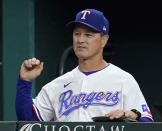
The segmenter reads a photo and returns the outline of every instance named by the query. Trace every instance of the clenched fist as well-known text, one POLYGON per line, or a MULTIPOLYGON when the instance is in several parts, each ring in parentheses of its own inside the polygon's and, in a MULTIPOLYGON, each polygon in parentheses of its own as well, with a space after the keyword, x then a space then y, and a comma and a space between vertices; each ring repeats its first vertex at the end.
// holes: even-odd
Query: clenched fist
POLYGON ((43 69, 43 64, 45 63, 41 62, 39 62, 41 61, 35 58, 33 58, 31 59, 26 60, 22 63, 20 71, 20 78, 27 81, 31 81, 38 77, 41 73, 43 69))

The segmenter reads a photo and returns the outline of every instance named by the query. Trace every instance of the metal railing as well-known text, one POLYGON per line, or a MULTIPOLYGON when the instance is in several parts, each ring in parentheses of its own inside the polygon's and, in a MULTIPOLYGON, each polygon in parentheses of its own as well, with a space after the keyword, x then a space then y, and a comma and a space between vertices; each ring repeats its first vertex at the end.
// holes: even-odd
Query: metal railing
POLYGON ((59 76, 63 75, 64 73, 64 67, 67 59, 69 55, 73 50, 72 46, 71 46, 67 48, 63 53, 61 57, 61 59, 59 65, 59 76))

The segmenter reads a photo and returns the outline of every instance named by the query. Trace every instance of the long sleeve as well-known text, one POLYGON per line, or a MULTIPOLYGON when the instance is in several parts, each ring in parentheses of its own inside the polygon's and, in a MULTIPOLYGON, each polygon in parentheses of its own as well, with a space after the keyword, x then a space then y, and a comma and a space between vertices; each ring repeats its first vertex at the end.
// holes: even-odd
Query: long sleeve
POLYGON ((33 108, 33 102, 31 94, 32 90, 32 82, 30 82, 23 80, 19 77, 17 82, 16 93, 16 99, 15 103, 17 118, 20 121, 37 121, 39 120, 35 115, 33 108))

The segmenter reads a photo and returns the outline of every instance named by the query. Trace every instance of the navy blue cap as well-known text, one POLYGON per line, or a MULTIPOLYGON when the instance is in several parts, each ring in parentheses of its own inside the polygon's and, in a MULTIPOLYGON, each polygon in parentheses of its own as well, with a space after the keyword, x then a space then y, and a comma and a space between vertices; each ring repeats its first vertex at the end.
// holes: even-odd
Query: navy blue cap
POLYGON ((103 32, 104 34, 108 34, 109 32, 109 22, 106 18, 103 13, 97 10, 93 9, 86 9, 82 11, 81 11, 78 13, 77 14, 75 20, 68 23, 67 26, 69 26, 73 25, 77 23, 80 23, 89 27, 94 30, 98 32, 103 32))

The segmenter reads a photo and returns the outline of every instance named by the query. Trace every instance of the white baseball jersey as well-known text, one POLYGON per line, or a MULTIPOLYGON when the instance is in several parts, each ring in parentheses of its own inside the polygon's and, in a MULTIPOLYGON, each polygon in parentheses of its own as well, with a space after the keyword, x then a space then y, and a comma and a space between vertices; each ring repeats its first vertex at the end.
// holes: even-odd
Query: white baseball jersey
POLYGON ((41 90, 37 97, 33 99, 34 105, 39 111, 40 115, 44 121, 48 121, 53 120, 64 122, 71 121, 80 121, 85 122, 92 121, 92 117, 103 116, 108 113, 114 110, 121 109, 127 110, 136 109, 141 112, 142 116, 147 118, 152 119, 152 116, 142 93, 135 79, 128 73, 119 68, 112 64, 108 64, 110 65, 99 71, 89 75, 88 76, 83 73, 79 71, 78 67, 67 73, 57 78, 44 86, 41 90))

